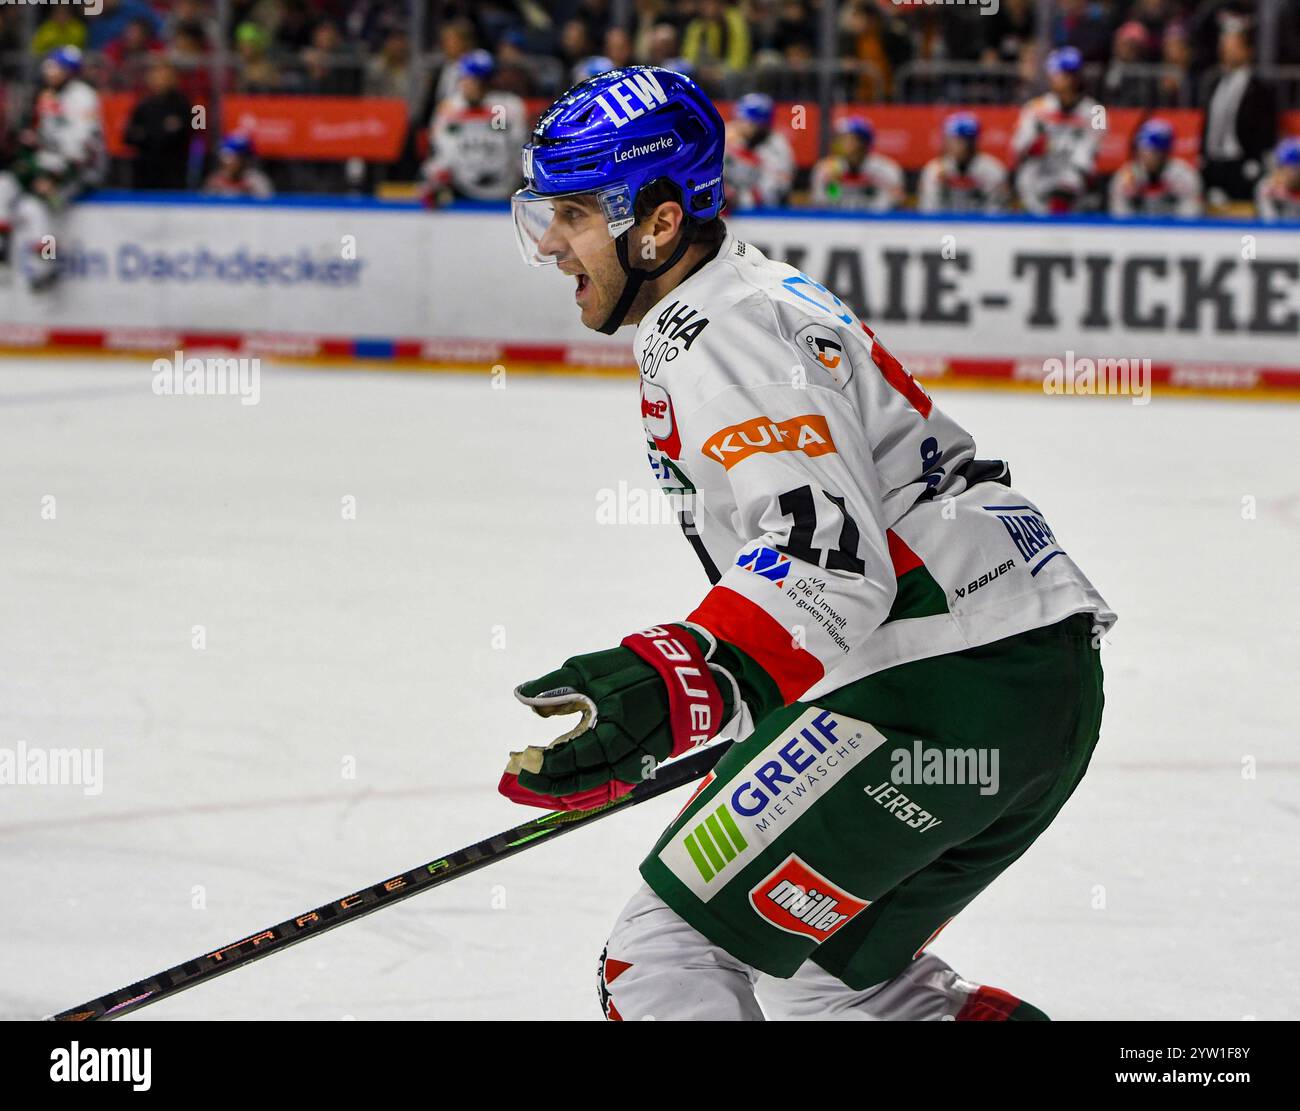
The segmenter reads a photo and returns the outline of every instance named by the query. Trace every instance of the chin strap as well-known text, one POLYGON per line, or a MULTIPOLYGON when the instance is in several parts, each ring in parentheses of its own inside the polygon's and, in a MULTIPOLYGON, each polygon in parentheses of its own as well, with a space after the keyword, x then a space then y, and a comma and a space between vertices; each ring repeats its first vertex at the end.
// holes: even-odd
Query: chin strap
POLYGON ((615 241, 619 261, 627 277, 620 298, 608 317, 597 330, 604 334, 613 334, 624 322, 625 317, 645 281, 663 275, 679 261, 695 238, 696 226, 692 221, 684 225, 679 243, 667 260, 657 268, 649 270, 631 267, 629 259, 628 238, 632 229, 623 232, 615 241))

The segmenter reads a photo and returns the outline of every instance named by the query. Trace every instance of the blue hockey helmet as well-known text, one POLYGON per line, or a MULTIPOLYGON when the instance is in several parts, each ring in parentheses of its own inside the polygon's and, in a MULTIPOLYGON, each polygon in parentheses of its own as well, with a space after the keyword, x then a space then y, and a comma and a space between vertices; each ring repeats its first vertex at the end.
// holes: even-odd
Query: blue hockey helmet
POLYGON ((82 52, 77 46, 65 45, 50 51, 43 60, 42 67, 57 67, 67 74, 74 74, 79 73, 82 67, 82 52))
POLYGON ((460 58, 457 67, 457 72, 460 77, 464 77, 486 80, 492 77, 496 70, 496 64, 494 58, 487 50, 477 49, 467 53, 460 58))
POLYGON ((867 118, 855 115, 843 118, 836 125, 837 134, 856 136, 869 148, 875 141, 875 128, 867 118))
POLYGON ((1082 56, 1077 48, 1070 46, 1066 46, 1053 51, 1048 54, 1046 61, 1046 69, 1049 74, 1077 74, 1081 71, 1083 63, 1082 56))
POLYGON ((980 124, 977 116, 970 112, 955 112, 946 117, 943 127, 944 135, 948 137, 967 140, 974 142, 978 139, 980 132, 980 124))
POLYGON ((1168 154, 1172 151, 1174 143, 1174 129, 1168 121, 1161 119, 1150 119, 1143 124, 1139 130, 1136 139, 1137 148, 1168 154))
POLYGON ((758 92, 744 95, 736 103, 736 117, 741 120, 762 126, 770 126, 774 116, 774 103, 772 97, 758 92))
POLYGON ((619 327, 643 281, 664 274, 684 255, 700 225, 719 215, 724 199, 722 184, 724 125, 714 105, 689 76, 658 67, 632 66, 601 73, 573 87, 543 112, 522 152, 524 184, 511 198, 517 242, 525 261, 533 267, 558 264, 575 257, 574 243, 580 236, 590 247, 613 240, 626 278, 624 292, 600 330, 609 334, 619 327), (631 266, 626 233, 636 224, 635 205, 645 187, 668 181, 675 187, 686 219, 677 245, 667 260, 653 270, 631 266), (571 215, 563 201, 590 195, 598 210, 581 230, 563 221, 571 215))
POLYGON ((1281 141, 1278 145, 1275 152, 1275 161, 1278 166, 1300 166, 1300 138, 1291 137, 1281 141))
POLYGON ((225 137, 219 146, 219 153, 223 155, 229 155, 247 158, 251 158, 254 154, 254 146, 252 137, 245 133, 236 132, 225 137))

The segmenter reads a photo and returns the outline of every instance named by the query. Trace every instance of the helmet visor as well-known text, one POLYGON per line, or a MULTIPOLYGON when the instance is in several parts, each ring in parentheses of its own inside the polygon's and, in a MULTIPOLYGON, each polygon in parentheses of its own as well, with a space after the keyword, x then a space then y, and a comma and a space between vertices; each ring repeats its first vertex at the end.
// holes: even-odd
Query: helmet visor
POLYGON ((517 243, 524 261, 533 268, 553 265, 599 251, 608 243, 634 224, 630 196, 626 185, 615 185, 597 192, 579 192, 543 195, 528 189, 520 189, 511 198, 512 215, 517 243))

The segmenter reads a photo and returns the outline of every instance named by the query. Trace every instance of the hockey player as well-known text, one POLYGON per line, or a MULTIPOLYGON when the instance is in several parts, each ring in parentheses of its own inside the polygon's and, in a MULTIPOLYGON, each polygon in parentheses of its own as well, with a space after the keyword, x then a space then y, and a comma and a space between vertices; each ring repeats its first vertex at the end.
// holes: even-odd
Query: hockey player
POLYGON ((923 167, 918 188, 918 209, 923 212, 973 212, 998 213, 1006 208, 1008 192, 1006 167, 995 157, 978 150, 980 127, 978 118, 970 112, 957 112, 948 116, 944 123, 943 153, 923 167))
POLYGON ((1135 139, 1136 157, 1124 165, 1112 176, 1109 188, 1110 215, 1123 217, 1132 215, 1196 217, 1202 213, 1202 184, 1199 172, 1187 162, 1172 155, 1175 135, 1172 125, 1163 119, 1152 119, 1144 122, 1135 139))
POLYGON ((1049 54, 1046 65, 1051 91, 1029 101, 1022 109, 1011 141, 1017 161, 1015 181, 1018 198, 1026 211, 1036 214, 1059 214, 1076 210, 1093 182, 1102 119, 1097 101, 1081 92, 1082 57, 1077 49, 1067 46, 1049 54))
POLYGON ((793 183, 795 170, 795 155, 787 137, 773 126, 775 107, 771 97, 760 93, 751 93, 740 98, 736 105, 736 116, 726 128, 725 151, 724 157, 729 206, 738 210, 778 206, 784 203, 793 183))
POLYGON ((1256 203, 1259 217, 1266 222, 1300 222, 1300 138, 1293 137, 1283 140, 1276 149, 1274 170, 1262 179, 1256 190, 1256 203))
POLYGON ((855 115, 837 123, 835 151, 815 165, 811 175, 812 202, 814 206, 856 211, 887 212, 900 206, 904 199, 904 175, 897 162, 874 151, 875 131, 869 120, 855 115))
POLYGON ((593 807, 630 791, 663 761, 722 734, 738 739, 641 864, 643 883, 616 921, 600 966, 600 994, 609 1018, 749 1018, 788 1017, 1019 1019, 1044 1017, 1012 994, 966 981, 925 949, 939 931, 1040 835, 1078 784, 1097 739, 1103 700, 1097 638, 1115 619, 1033 501, 1011 485, 1005 463, 977 459, 973 437, 939 409, 870 328, 815 278, 766 257, 723 226, 723 125, 714 107, 688 77, 641 65, 613 71, 572 88, 542 116, 523 152, 525 185, 511 201, 523 257, 572 277, 581 322, 606 334, 634 325, 642 417, 652 469, 667 492, 688 496, 682 524, 712 586, 687 617, 632 633, 617 647, 576 655, 515 691, 538 715, 581 714, 579 722, 551 744, 512 753, 499 790, 520 802, 556 809, 593 807))
POLYGON ((458 62, 460 76, 456 92, 436 107, 430 129, 431 155, 422 169, 425 181, 422 197, 431 208, 454 199, 505 200, 519 184, 517 153, 528 132, 524 102, 513 93, 498 91, 489 93, 489 85, 496 68, 492 56, 486 50, 473 50, 458 62))
POLYGON ((217 166, 204 183, 202 193, 226 197, 246 197, 264 199, 274 196, 274 187, 269 177, 257 167, 254 143, 250 136, 237 132, 226 137, 219 146, 217 166))
POLYGON ((81 193, 101 183, 106 161, 99 96, 81 77, 81 51, 67 45, 50 52, 41 65, 42 86, 36 98, 31 117, 18 136, 18 153, 11 168, 0 173, 0 272, 7 273, 16 262, 34 290, 47 290, 57 281, 59 262, 55 231, 59 212, 81 193))

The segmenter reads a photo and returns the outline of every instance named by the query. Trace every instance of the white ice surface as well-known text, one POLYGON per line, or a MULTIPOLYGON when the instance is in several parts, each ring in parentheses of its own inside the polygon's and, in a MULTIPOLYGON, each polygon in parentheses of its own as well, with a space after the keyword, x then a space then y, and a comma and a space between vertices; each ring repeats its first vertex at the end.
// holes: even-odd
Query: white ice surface
MULTIPOLYGON (((264 368, 261 403, 155 397, 147 359, 91 362, 35 358, 0 362, 0 746, 102 747, 104 793, 87 798, 79 787, 0 787, 0 1018, 36 1017, 70 1006, 510 826, 526 814, 494 793, 507 751, 551 734, 511 699, 511 686, 648 623, 685 615, 707 587, 693 554, 673 525, 598 525, 595 504, 601 488, 648 489, 635 380, 488 378, 264 368), (357 498, 356 520, 341 518, 344 495, 357 498), (206 650, 191 647, 193 626, 206 627, 206 650)), ((1299 1018, 1300 665, 1300 484, 1293 466, 1300 410, 1281 404, 1156 398, 1152 404, 937 390, 937 398, 974 432, 985 456, 1002 456, 1122 618, 1105 653, 1108 708, 1093 770, 1051 830, 951 926, 935 948, 965 975, 1021 994, 1060 1018, 1299 1018), (1243 519, 1243 497, 1256 498, 1256 519, 1243 519)), ((616 912, 637 883, 636 864, 682 800, 673 796, 559 839, 140 1012, 149 1018, 595 1018, 595 960, 616 912)))

